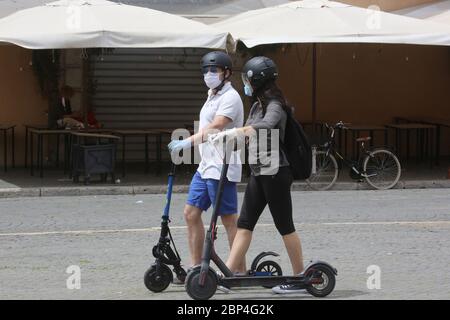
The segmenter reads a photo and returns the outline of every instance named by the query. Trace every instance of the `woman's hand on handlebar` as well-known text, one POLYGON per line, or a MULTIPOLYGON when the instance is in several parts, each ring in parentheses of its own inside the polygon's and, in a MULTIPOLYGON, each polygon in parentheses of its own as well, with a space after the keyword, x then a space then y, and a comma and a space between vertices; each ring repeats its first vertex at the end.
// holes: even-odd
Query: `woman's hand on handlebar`
POLYGON ((238 136, 238 132, 237 128, 232 128, 234 129, 225 130, 215 134, 210 134, 208 137, 208 142, 209 142, 214 145, 216 145, 220 143, 223 143, 225 137, 226 141, 229 141, 237 137, 238 136))

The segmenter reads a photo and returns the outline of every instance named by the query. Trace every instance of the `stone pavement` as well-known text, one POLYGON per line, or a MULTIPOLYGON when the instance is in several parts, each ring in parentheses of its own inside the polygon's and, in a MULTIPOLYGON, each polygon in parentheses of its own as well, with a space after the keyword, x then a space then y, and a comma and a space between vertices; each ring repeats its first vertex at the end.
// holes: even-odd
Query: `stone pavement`
MULTIPOLYGON (((0 299, 188 299, 184 287, 172 285, 163 293, 153 294, 143 286, 143 274, 153 261, 151 249, 159 237, 158 225, 166 198, 163 194, 145 195, 19 198, 0 199, 0 299), (66 283, 70 275, 65 272, 70 265, 79 266, 81 271, 81 289, 68 290, 66 283)), ((305 261, 319 259, 327 261, 338 269, 336 289, 327 299, 450 299, 450 254, 450 198, 448 189, 428 189, 420 190, 293 192, 294 220, 302 240, 305 261), (381 289, 367 289, 369 275, 366 268, 375 264, 381 268, 381 289)), ((262 250, 278 251, 281 256, 275 259, 282 267, 285 274, 290 274, 290 265, 281 239, 273 225, 270 214, 266 210, 259 221, 248 256, 248 262, 262 250)), ((186 242, 186 232, 181 211, 187 194, 174 194, 171 213, 174 238, 184 262, 189 263, 186 242)), ((288 297, 274 295, 267 289, 253 288, 248 290, 238 289, 229 294, 218 292, 214 299, 284 299, 288 297)), ((228 252, 223 228, 219 228, 219 238, 216 242, 218 254, 225 259, 228 252)), ((289 299, 311 299, 308 294, 295 294, 289 299)), ((209 213, 206 213, 204 222, 208 221, 209 213)), ((241 204, 242 193, 238 197, 241 204)))

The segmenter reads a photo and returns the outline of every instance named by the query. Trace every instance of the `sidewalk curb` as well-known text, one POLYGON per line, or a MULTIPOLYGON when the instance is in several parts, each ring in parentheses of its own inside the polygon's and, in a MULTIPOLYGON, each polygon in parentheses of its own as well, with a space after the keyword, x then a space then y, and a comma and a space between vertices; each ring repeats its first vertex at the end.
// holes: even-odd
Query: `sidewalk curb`
MULTIPOLYGON (((92 186, 62 187, 47 187, 25 188, 0 188, 0 199, 5 198, 32 197, 78 196, 111 195, 126 195, 149 194, 166 194, 167 185, 142 185, 140 186, 92 186)), ((445 188, 450 188, 450 179, 448 180, 418 180, 400 181, 394 189, 422 189, 445 188)), ((367 183, 349 182, 339 182, 329 191, 371 190, 374 190, 367 183)), ((292 187, 292 191, 313 191, 303 182, 295 182, 292 187)), ((190 185, 179 185, 173 187, 173 193, 187 193, 190 185)), ((246 187, 245 183, 238 183, 238 192, 244 192, 246 187)))

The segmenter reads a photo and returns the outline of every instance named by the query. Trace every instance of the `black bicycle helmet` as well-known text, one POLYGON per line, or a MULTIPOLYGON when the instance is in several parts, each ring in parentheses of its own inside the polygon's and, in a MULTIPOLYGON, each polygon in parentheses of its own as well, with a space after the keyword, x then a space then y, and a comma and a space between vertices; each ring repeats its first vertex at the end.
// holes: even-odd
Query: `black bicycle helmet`
POLYGON ((230 56, 224 52, 220 51, 214 51, 208 53, 202 57, 201 61, 201 65, 202 71, 206 68, 211 67, 209 66, 214 66, 223 68, 225 70, 232 70, 232 60, 230 56))
POLYGON ((257 90, 264 85, 267 81, 271 80, 275 80, 278 76, 278 72, 276 64, 270 59, 266 57, 262 56, 258 56, 251 59, 245 64, 242 70, 242 81, 245 83, 250 83, 254 90, 257 90))

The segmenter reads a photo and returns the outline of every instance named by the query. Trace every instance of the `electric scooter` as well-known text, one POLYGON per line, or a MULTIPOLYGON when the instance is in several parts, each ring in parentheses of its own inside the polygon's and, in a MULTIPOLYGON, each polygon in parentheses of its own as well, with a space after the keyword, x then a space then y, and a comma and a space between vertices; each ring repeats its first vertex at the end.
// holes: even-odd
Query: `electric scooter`
POLYGON ((266 288, 271 288, 278 285, 289 284, 295 284, 307 290, 307 292, 316 297, 324 297, 330 294, 334 290, 337 274, 337 270, 328 263, 321 261, 310 262, 306 267, 302 274, 295 276, 284 276, 279 272, 272 272, 274 261, 269 261, 267 266, 260 264, 259 268, 255 267, 253 262, 250 272, 244 275, 235 275, 218 256, 214 248, 214 242, 217 238, 217 227, 218 211, 220 207, 224 184, 227 174, 231 152, 235 147, 235 143, 227 142, 226 147, 225 154, 223 158, 223 164, 214 207, 208 231, 207 232, 205 238, 201 264, 194 267, 189 271, 185 281, 185 287, 187 292, 190 297, 196 300, 206 300, 210 298, 215 294, 216 290, 219 285, 229 289, 233 287, 247 287, 262 286, 266 288), (219 276, 210 265, 211 259, 224 276, 219 276), (254 272, 254 268, 265 272, 254 272))
POLYGON ((169 224, 170 223, 169 214, 176 164, 172 164, 170 172, 168 176, 168 185, 166 199, 166 203, 161 223, 161 231, 158 243, 154 246, 152 251, 155 261, 148 270, 144 273, 144 284, 151 292, 161 292, 165 290, 173 280, 173 275, 172 271, 169 267, 169 265, 174 266, 173 270, 181 283, 184 283, 186 276, 186 272, 181 265, 181 259, 175 245, 170 231, 169 224))

